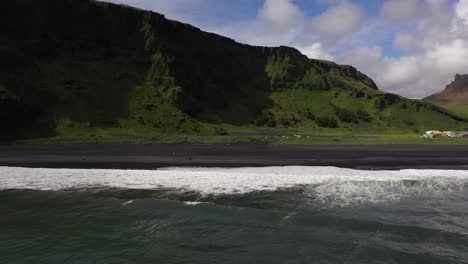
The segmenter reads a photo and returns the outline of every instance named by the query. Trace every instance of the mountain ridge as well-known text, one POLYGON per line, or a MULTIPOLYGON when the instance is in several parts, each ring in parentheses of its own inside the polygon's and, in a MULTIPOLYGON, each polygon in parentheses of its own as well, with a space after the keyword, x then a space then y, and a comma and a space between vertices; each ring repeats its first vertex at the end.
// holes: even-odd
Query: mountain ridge
POLYGON ((101 133, 104 138, 127 133, 132 137, 135 131, 202 134, 218 133, 223 124, 253 129, 272 128, 294 128, 304 130, 323 128, 365 131, 372 129, 393 129, 412 131, 433 127, 437 123, 446 128, 456 127, 466 120, 434 105, 379 91, 374 81, 353 67, 309 58, 296 49, 288 47, 263 47, 246 45, 216 34, 205 32, 191 25, 167 19, 161 14, 114 4, 89 0, 48 0, 44 1, 19 0, 6 2, 0 12, 0 28, 4 33, 0 38, 0 119, 6 128, 0 131, 16 138, 33 138, 77 134, 91 137, 101 133))

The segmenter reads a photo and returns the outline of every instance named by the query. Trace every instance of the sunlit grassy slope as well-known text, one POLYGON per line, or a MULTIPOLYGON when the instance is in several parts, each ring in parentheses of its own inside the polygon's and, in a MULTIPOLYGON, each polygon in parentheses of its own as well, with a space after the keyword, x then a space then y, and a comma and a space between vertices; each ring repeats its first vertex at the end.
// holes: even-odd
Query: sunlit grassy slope
POLYGON ((440 102, 435 102, 433 103, 448 110, 454 113, 459 116, 463 117, 464 118, 468 118, 468 103, 460 103, 456 102, 452 103, 440 102))
POLYGON ((464 104, 440 104, 440 106, 445 108, 455 113, 460 116, 465 117, 463 118, 468 118, 468 103, 464 104))
POLYGON ((204 32, 192 26, 169 20, 158 14, 127 7, 85 0, 16 0, 3 3, 0 13, 0 108, 1 135, 5 139, 32 142, 105 142, 110 141, 133 142, 226 142, 249 141, 321 143, 352 143, 364 141, 370 143, 419 142, 418 135, 424 130, 432 129, 457 130, 468 127, 465 119, 432 104, 380 92, 372 80, 352 67, 338 65, 331 62, 309 59, 296 50, 288 47, 270 48, 244 45, 214 34, 204 32))

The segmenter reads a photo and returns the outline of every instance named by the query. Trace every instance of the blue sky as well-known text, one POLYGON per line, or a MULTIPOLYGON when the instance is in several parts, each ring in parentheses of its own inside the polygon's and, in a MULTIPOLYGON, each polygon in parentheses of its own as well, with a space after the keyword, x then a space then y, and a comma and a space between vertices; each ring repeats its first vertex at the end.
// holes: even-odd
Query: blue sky
POLYGON ((295 47, 311 58, 325 59, 354 66, 374 79, 382 90, 417 98, 424 97, 442 89, 451 81, 456 73, 468 74, 468 0, 107 0, 107 1, 135 6, 164 14, 169 18, 192 24, 204 30, 224 35, 233 38, 237 41, 254 45, 271 46, 285 45, 295 47))

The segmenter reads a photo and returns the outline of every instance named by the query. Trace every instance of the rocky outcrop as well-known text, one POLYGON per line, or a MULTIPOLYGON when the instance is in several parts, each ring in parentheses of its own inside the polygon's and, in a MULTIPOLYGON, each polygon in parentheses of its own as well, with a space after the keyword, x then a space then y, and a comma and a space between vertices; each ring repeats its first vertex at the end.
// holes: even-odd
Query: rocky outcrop
POLYGON ((455 77, 454 81, 449 85, 448 84, 447 89, 457 91, 468 91, 468 74, 463 75, 457 74, 455 77))
POLYGON ((460 75, 462 74, 456 74, 454 80, 442 91, 426 98, 423 100, 439 104, 468 104, 468 74, 460 75))

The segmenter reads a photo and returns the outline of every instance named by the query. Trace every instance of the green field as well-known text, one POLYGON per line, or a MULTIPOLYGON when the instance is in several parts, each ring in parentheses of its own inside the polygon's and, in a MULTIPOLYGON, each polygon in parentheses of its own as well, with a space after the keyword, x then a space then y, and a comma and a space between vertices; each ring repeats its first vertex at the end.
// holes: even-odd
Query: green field
POLYGON ((240 127, 227 124, 215 125, 203 125, 201 131, 196 133, 179 133, 143 128, 91 128, 87 126, 76 127, 75 123, 72 127, 64 122, 63 126, 59 128, 60 134, 52 137, 18 140, 16 144, 43 144, 58 143, 62 144, 77 143, 134 143, 138 144, 159 143, 173 144, 179 143, 228 144, 246 142, 251 142, 275 144, 297 144, 356 145, 389 145, 393 144, 408 145, 463 145, 468 144, 468 138, 439 138, 429 139, 421 138, 421 133, 398 131, 387 132, 382 130, 364 131, 358 131, 347 128, 334 129, 317 127, 312 124, 294 128, 266 128, 260 129, 255 126, 248 126, 240 127))

